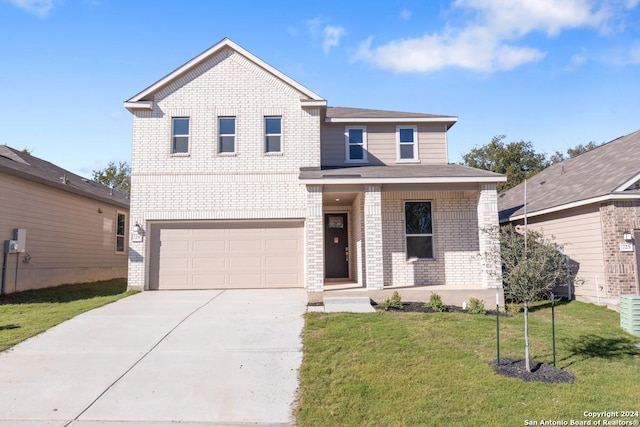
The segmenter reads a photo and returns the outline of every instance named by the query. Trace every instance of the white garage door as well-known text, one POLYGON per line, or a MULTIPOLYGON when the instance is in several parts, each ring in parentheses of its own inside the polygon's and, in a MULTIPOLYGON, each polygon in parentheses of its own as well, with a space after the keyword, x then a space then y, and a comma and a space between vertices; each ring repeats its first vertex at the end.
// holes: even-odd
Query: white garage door
POLYGON ((214 222, 192 223, 161 223, 152 225, 150 271, 150 289, 209 289, 299 287, 303 287, 303 223, 299 221, 279 222, 214 222))

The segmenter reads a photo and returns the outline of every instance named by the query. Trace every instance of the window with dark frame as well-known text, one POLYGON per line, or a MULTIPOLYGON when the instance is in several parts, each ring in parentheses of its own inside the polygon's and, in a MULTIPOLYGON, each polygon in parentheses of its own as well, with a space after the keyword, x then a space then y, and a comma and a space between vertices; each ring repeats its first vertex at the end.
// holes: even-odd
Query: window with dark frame
POLYGON ((236 117, 219 117, 219 145, 218 149, 219 153, 235 153, 235 149, 236 117))
POLYGON ((117 213, 116 230, 116 252, 120 252, 120 253, 125 251, 126 224, 126 215, 122 213, 117 213))
POLYGON ((189 143, 189 123, 190 119, 187 117, 174 117, 172 120, 172 146, 171 150, 172 154, 184 153, 188 153, 189 143))
POLYGON ((405 202, 405 229, 406 243, 407 259, 415 258, 420 259, 434 259, 433 236, 432 207, 431 202, 425 201, 416 201, 414 202, 405 202))
POLYGON ((281 152, 282 148, 281 144, 282 132, 282 117, 278 116, 266 116, 265 119, 265 153, 277 153, 281 152))

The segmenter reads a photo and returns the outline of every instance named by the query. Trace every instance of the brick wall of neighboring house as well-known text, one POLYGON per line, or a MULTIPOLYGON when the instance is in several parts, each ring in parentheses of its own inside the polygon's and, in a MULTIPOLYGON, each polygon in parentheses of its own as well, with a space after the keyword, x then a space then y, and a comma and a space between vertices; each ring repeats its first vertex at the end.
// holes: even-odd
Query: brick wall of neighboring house
POLYGON ((622 252, 619 244, 624 242, 623 233, 628 230, 633 235, 634 229, 640 229, 640 202, 636 200, 632 201, 621 201, 617 200, 601 204, 600 209, 601 215, 605 270, 605 289, 602 290, 607 297, 616 299, 623 294, 636 294, 638 289, 637 280, 637 264, 635 251, 638 250, 638 242, 635 243, 633 252, 622 252))
MULTIPOLYGON (((445 285, 455 288, 485 287, 480 272, 478 218, 478 192, 440 191, 434 192, 421 191, 417 192, 382 192, 383 247, 384 251, 384 285, 445 285), (411 263, 406 258, 404 202, 408 200, 423 200, 432 201, 435 260, 421 260, 411 263)), ((497 225, 497 211, 494 219, 497 225)))
MULTIPOLYGON (((156 93, 153 111, 138 111, 134 112, 132 163, 131 224, 138 222, 147 230, 149 221, 164 220, 305 218, 307 214, 307 189, 298 183, 299 167, 320 166, 320 108, 301 108, 301 94, 232 50, 227 48, 156 93), (190 117, 189 155, 170 155, 172 117, 190 117), (218 116, 236 116, 236 155, 218 154, 218 116), (282 154, 264 154, 264 116, 282 116, 282 154)), ((144 287, 144 274, 147 239, 143 242, 132 242, 129 266, 129 286, 144 287)))

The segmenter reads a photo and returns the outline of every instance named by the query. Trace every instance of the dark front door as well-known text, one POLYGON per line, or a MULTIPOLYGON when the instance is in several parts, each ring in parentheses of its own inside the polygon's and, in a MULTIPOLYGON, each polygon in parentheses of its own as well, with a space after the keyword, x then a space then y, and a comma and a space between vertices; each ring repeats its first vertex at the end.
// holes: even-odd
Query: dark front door
POLYGON ((342 214, 325 214, 325 278, 349 278, 349 266, 347 218, 347 213, 342 214))
POLYGON ((640 253, 639 249, 640 243, 640 230, 634 230, 634 242, 633 240, 636 259, 636 269, 637 281, 638 281, 637 285, 637 289, 640 290, 640 253))

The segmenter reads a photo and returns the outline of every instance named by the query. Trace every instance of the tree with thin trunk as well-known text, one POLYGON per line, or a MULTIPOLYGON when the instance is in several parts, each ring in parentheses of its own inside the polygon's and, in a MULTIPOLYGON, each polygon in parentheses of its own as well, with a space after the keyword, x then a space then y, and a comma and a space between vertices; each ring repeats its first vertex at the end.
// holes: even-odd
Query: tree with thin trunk
POLYGON ((500 246, 482 255, 489 260, 500 259, 502 266, 502 279, 504 287, 505 297, 510 301, 523 304, 524 313, 525 362, 527 370, 531 372, 530 355, 529 326, 529 309, 532 302, 547 299, 554 287, 570 285, 575 278, 562 251, 562 246, 556 244, 539 232, 531 230, 527 230, 526 243, 524 232, 519 232, 514 226, 509 225, 484 232, 497 233, 500 241, 500 246))

